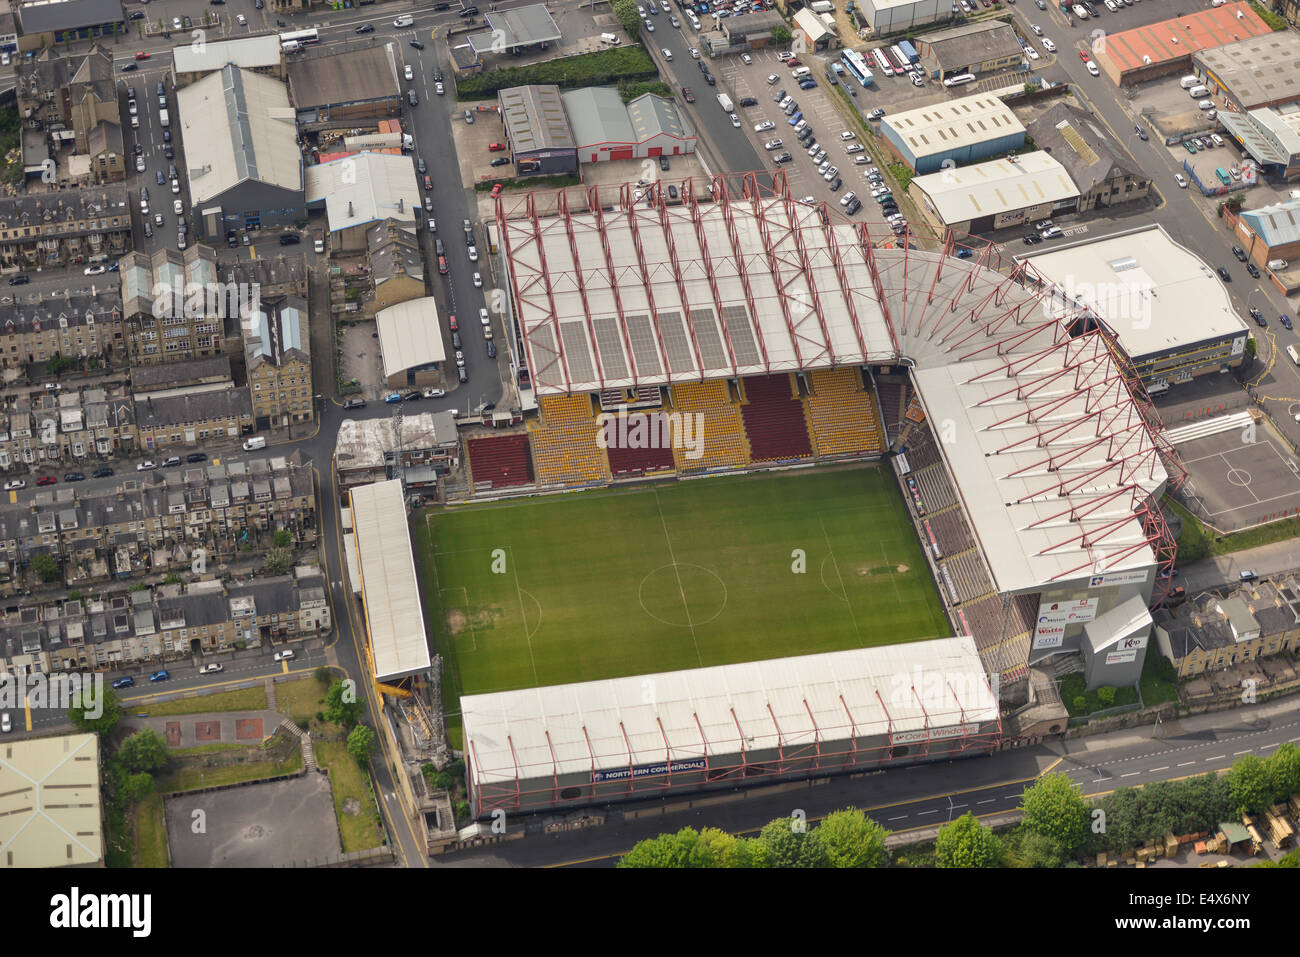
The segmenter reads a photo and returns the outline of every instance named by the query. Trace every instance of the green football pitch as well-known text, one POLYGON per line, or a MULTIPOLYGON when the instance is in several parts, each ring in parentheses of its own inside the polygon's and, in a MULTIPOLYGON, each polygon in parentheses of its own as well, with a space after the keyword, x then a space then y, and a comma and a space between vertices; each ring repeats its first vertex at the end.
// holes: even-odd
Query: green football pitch
POLYGON ((416 530, 428 624, 436 649, 444 658, 443 694, 454 745, 459 746, 459 695, 574 682, 912 641, 951 634, 893 479, 882 467, 854 467, 812 472, 776 472, 502 502, 427 512, 416 530))

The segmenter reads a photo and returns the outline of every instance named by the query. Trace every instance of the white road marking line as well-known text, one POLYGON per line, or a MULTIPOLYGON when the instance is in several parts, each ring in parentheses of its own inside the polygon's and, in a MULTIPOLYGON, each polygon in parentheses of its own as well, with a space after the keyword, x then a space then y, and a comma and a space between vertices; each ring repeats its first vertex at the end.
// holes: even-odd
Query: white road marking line
POLYGON ((1244 754, 1250 753, 1255 749, 1251 748, 1240 751, 1234 752, 1234 756, 1238 756, 1244 754))
POLYGON ((1168 766, 1163 766, 1161 767, 1149 769, 1153 772, 1167 770, 1169 769, 1168 766))
POLYGON ((987 799, 982 801, 977 802, 976 801, 977 805, 981 805, 989 803, 994 803, 997 799, 987 799))
POLYGON ((927 814, 938 813, 938 809, 932 809, 930 810, 918 812, 918 816, 927 814))
POLYGON ((952 807, 953 809, 960 808, 964 808, 968 806, 969 805, 962 803, 964 804, 953 804, 952 807))
POLYGON ((893 817, 888 819, 889 822, 906 819, 909 815, 900 815, 902 816, 893 817))
POLYGON ((1218 756, 1210 757, 1203 760, 1208 762, 1226 759, 1226 755, 1220 755, 1218 756))
POLYGON ((1131 776, 1136 776, 1142 772, 1131 772, 1120 775, 1121 778, 1125 778, 1131 776))
POLYGON ((1180 768, 1193 765, 1198 762, 1192 761, 1187 762, 1183 762, 1175 766, 1180 768))

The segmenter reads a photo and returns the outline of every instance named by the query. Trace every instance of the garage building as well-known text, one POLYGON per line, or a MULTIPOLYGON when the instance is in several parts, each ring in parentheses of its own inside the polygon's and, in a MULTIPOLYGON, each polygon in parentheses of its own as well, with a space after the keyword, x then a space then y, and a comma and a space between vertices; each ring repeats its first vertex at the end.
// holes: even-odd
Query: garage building
POLYGON ((566 92, 562 96, 580 161, 584 163, 678 155, 695 152, 697 139, 694 130, 682 115, 673 101, 647 93, 625 105, 616 89, 597 87, 566 92))
POLYGON ((415 225, 417 210, 422 210, 421 194, 416 179, 415 168, 408 156, 364 152, 310 167, 306 177, 306 202, 309 209, 326 208, 331 238, 331 249, 358 252, 368 249, 367 227, 382 220, 392 220, 395 224, 415 225))
POLYGON ((1192 58, 1193 70, 1216 95, 1221 95, 1231 109, 1239 113, 1262 107, 1282 106, 1300 101, 1300 36, 1290 30, 1253 37, 1195 53, 1192 58))
POLYGON ((997 20, 987 20, 919 36, 916 42, 917 51, 928 66, 938 70, 941 78, 965 73, 980 74, 996 72, 1021 64, 1024 55, 1014 29, 1007 23, 997 20))
POLYGON ((507 10, 493 10, 484 14, 489 30, 466 37, 474 53, 480 58, 486 55, 516 55, 525 51, 547 48, 561 39, 561 32, 545 4, 534 4, 507 10))
POLYGON ((395 43, 327 55, 296 59, 288 67, 290 97, 297 112, 299 125, 307 130, 355 120, 397 116, 402 107, 403 91, 399 80, 401 55, 395 43))
POLYGON ((302 161, 297 142, 297 132, 284 83, 229 64, 177 92, 180 133, 186 158, 190 197, 199 234, 210 239, 222 237, 229 231, 290 226, 306 218, 302 161))
POLYGON ((578 170, 577 149, 558 85, 531 85, 500 90, 498 96, 505 137, 510 147, 517 175, 575 175, 578 170))
POLYGON ((878 36, 950 19, 952 0, 860 0, 856 5, 878 36))
POLYGON ((1094 59, 1111 80, 1120 85, 1140 83, 1163 76, 1191 73, 1193 54, 1251 37, 1264 36, 1272 32, 1249 4, 1240 0, 1145 26, 1106 35, 1104 47, 1097 48, 1094 59))
POLYGON ((960 233, 974 234, 1018 225, 1073 210, 1079 198, 1079 191, 1062 165, 1042 150, 916 177, 910 183, 909 192, 932 222, 960 233))
POLYGON ((1219 121, 1228 137, 1235 141, 1258 165, 1263 176, 1274 176, 1287 182, 1292 182, 1300 178, 1300 110, 1289 108, 1260 108, 1241 113, 1224 110, 1219 113, 1219 121))
POLYGON ((882 134, 897 151, 904 162, 918 174, 932 173, 946 166, 967 165, 983 161, 1024 146, 1026 128, 1000 98, 987 94, 977 94, 921 107, 885 117, 881 123, 882 134))

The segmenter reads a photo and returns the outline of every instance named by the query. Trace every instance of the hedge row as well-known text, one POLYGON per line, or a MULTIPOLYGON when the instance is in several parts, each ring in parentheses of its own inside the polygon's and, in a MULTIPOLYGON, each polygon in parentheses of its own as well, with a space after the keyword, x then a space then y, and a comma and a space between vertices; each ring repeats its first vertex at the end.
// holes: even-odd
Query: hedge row
POLYGON ((642 47, 629 45, 540 63, 491 71, 459 81, 457 87, 458 98, 464 100, 492 98, 502 89, 535 84, 551 84, 567 89, 617 84, 620 80, 637 81, 658 79, 658 72, 648 53, 642 47))

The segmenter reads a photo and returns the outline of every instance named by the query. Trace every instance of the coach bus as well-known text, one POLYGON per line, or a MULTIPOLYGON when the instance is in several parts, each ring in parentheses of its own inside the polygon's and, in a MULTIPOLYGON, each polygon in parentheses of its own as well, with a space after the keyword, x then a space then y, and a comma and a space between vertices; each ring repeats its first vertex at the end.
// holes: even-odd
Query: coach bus
POLYGON ((895 63, 896 71, 907 70, 910 65, 910 61, 899 45, 894 45, 889 48, 889 53, 891 58, 895 63))
POLYGON ((871 56, 887 77, 893 77, 894 71, 889 61, 880 48, 876 48, 871 51, 871 56))
POLYGON ((283 33, 279 35, 282 51, 290 52, 299 49, 305 45, 319 43, 319 32, 315 27, 302 30, 283 33))
POLYGON ((845 69, 864 87, 870 86, 873 82, 873 75, 864 57, 858 51, 845 49, 842 53, 841 61, 845 69))

